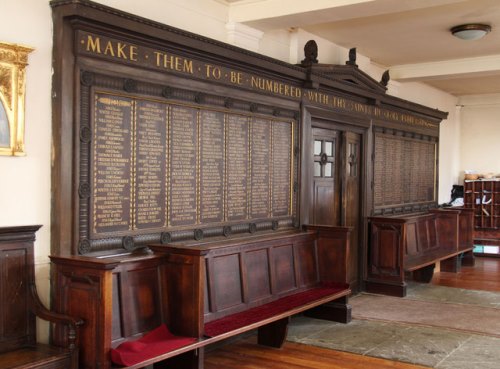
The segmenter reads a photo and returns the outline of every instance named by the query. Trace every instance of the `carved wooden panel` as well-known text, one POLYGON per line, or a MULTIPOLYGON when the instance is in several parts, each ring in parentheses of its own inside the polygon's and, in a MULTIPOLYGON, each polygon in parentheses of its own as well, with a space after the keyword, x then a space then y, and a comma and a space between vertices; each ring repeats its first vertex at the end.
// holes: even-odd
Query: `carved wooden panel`
POLYGON ((214 258, 209 266, 211 279, 209 287, 214 289, 215 304, 216 304, 218 310, 223 310, 242 303, 243 299, 240 268, 239 254, 232 254, 214 258))
POLYGON ((405 251, 404 249, 405 255, 413 255, 418 254, 419 251, 418 246, 417 232, 417 228, 415 223, 411 223, 407 225, 406 230, 406 234, 405 251))
POLYGON ((18 345, 29 344, 33 338, 34 318, 29 314, 27 289, 28 275, 28 243, 18 242, 4 242, 0 247, 0 295, 2 303, 2 307, 0 313, 0 352, 11 349, 11 345, 18 345))
POLYGON ((394 226, 390 224, 378 224, 372 223, 371 228, 371 242, 368 261, 369 265, 368 276, 374 275, 386 279, 393 279, 401 274, 401 255, 402 229, 398 226, 394 226))
POLYGON ((309 286, 316 284, 319 280, 319 272, 317 266, 317 258, 316 254, 313 249, 313 245, 309 243, 301 243, 296 245, 296 262, 300 264, 299 270, 300 272, 299 276, 298 287, 302 287, 309 286))
POLYGON ((121 318, 120 324, 122 327, 123 337, 128 337, 137 335, 151 330, 157 327, 162 323, 161 318, 161 302, 160 304, 161 293, 158 276, 158 269, 156 266, 150 267, 138 267, 133 265, 131 267, 123 268, 119 272, 121 285, 115 285, 112 287, 118 291, 119 300, 117 300, 121 306, 121 312, 114 311, 113 317, 117 316, 121 318), (134 295, 129 295, 131 290, 135 292, 134 295), (133 315, 134 319, 128 319, 128 317, 133 315), (121 287, 126 284, 126 287, 121 287))
POLYGON ((283 293, 298 287, 295 273, 294 254, 294 249, 292 244, 274 247, 272 250, 272 264, 273 262, 272 270, 273 272, 272 277, 274 281, 274 293, 277 294, 283 293))
POLYGON ((269 273, 269 260, 268 249, 264 248, 247 252, 244 255, 245 265, 246 271, 251 271, 252 275, 252 278, 247 279, 248 297, 249 301, 256 301, 260 299, 268 297, 272 294, 271 287, 271 283, 269 273))

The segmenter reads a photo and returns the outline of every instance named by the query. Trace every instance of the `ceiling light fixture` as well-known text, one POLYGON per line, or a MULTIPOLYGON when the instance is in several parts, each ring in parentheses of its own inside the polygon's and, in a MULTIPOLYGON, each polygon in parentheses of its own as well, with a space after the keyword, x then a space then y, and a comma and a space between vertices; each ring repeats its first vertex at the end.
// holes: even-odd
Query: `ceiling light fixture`
POLYGON ((491 26, 484 24, 465 24, 459 25, 454 27, 450 30, 453 36, 465 40, 476 40, 481 38, 491 31, 491 26))

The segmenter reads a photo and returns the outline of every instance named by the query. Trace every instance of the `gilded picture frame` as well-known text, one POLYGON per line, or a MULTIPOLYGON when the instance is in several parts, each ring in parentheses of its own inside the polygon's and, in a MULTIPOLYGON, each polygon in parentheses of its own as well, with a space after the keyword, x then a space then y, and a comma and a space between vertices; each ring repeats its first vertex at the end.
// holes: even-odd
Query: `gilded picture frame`
POLYGON ((24 135, 25 131, 25 72, 27 64, 28 54, 33 51, 33 48, 8 43, 0 42, 0 155, 13 156, 21 156, 25 155, 24 135))

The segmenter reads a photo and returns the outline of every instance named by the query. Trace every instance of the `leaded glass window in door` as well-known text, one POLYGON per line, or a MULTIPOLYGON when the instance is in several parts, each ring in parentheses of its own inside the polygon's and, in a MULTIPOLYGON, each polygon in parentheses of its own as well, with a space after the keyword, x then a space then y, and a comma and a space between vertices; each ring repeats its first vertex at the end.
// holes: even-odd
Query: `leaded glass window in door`
POLYGON ((336 143, 334 139, 327 139, 323 140, 319 139, 315 139, 314 142, 313 152, 314 158, 314 176, 324 178, 330 178, 334 177, 335 159, 335 145, 336 143))

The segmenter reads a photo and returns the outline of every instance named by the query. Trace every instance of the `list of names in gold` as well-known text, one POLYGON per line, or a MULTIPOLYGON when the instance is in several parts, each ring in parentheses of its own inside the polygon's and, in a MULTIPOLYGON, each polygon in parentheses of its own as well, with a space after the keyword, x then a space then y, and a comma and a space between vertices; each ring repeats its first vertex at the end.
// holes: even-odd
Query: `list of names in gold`
POLYGON ((133 103, 130 98, 95 94, 95 106, 93 150, 93 159, 94 171, 92 191, 93 205, 93 229, 94 233, 123 231, 132 229, 131 204, 131 149, 132 145, 131 134, 133 103))
POLYGON ((135 197, 135 224, 137 229, 161 227, 166 226, 166 205, 165 200, 166 178, 166 168, 165 163, 166 151, 166 112, 167 108, 165 104, 155 102, 138 100, 136 104, 136 161, 135 165, 136 179, 135 184, 136 188, 135 197))
POLYGON ((291 199, 293 128, 292 122, 281 121, 153 100, 115 95, 104 92, 95 92, 91 167, 93 180, 91 197, 93 234, 104 234, 129 231, 143 233, 152 230, 205 225, 291 215, 291 199))
POLYGON ((170 110, 170 191, 170 225, 174 226, 187 225, 194 225, 197 221, 197 110, 189 107, 171 105, 170 110))
POLYGON ((288 215, 290 211, 291 169, 291 153, 292 131, 292 124, 289 122, 273 122, 273 141, 272 148, 273 158, 272 162, 273 166, 273 171, 272 178, 273 182, 272 191, 272 216, 281 216, 288 215))
POLYGON ((270 200, 269 202, 270 180, 270 156, 271 150, 270 146, 271 132, 271 121, 255 117, 252 121, 251 150, 251 218, 264 218, 269 216, 270 200))
POLYGON ((202 110, 200 113, 201 137, 200 160, 201 173, 200 178, 200 222, 203 224, 223 221, 224 212, 223 199, 224 153, 224 114, 221 112, 202 110))
POLYGON ((249 162, 248 158, 249 152, 249 118, 245 116, 227 114, 227 134, 226 138, 227 154, 227 183, 226 196, 227 220, 231 221, 248 219, 248 195, 249 173, 249 162))

